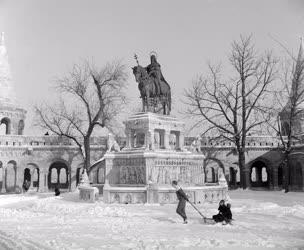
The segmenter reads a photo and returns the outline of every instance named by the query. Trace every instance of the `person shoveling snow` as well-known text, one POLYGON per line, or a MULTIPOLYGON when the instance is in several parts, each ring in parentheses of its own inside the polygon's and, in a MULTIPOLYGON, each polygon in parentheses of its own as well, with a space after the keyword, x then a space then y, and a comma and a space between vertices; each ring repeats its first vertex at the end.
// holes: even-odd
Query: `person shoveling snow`
POLYGON ((178 184, 176 180, 172 181, 172 185, 176 190, 176 194, 179 201, 176 211, 176 213, 180 215, 183 219, 184 220, 184 224, 186 224, 188 223, 186 213, 185 214, 186 201, 190 202, 187 196, 180 186, 178 184))

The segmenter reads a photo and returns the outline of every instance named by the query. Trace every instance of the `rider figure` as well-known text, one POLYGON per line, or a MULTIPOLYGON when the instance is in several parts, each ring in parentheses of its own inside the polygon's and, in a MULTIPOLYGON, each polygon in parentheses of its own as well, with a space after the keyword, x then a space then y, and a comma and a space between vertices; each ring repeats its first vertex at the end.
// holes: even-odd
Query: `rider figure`
POLYGON ((156 91, 156 95, 159 96, 162 94, 161 91, 161 82, 162 80, 165 81, 163 76, 161 72, 161 67, 159 63, 157 62, 156 57, 153 53, 150 57, 151 62, 146 68, 147 71, 150 77, 153 77, 155 83, 156 91))

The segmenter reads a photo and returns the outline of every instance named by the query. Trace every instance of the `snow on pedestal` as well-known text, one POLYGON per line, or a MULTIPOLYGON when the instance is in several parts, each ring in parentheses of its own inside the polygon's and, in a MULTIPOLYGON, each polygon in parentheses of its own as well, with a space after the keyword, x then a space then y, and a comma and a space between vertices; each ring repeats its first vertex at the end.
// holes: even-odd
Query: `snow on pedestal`
POLYGON ((225 176, 222 174, 219 179, 219 185, 223 187, 228 187, 228 186, 225 176))
POLYGON ((96 202, 94 201, 98 200, 99 192, 98 188, 94 187, 91 186, 90 183, 88 175, 86 169, 85 169, 81 177, 81 179, 79 187, 78 186, 79 192, 79 199, 85 201, 92 202, 96 202))

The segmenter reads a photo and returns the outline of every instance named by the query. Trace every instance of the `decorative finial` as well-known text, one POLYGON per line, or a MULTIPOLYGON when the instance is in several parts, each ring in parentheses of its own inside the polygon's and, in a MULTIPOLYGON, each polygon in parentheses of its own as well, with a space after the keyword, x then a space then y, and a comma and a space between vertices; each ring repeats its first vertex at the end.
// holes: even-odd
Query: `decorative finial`
POLYGON ((155 51, 151 51, 150 54, 150 56, 154 55, 156 58, 157 60, 158 56, 157 53, 155 51))
POLYGON ((135 54, 134 53, 134 57, 137 63, 137 65, 139 65, 138 58, 139 57, 135 54))
POLYGON ((1 36, 0 45, 4 45, 4 32, 1 32, 1 36))

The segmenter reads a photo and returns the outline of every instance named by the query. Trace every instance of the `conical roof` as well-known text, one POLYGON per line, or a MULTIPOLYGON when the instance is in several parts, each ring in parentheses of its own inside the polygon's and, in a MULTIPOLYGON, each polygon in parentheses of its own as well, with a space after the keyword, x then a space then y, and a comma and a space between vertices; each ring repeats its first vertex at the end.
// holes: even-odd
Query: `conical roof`
POLYGON ((282 112, 288 112, 291 108, 291 99, 295 96, 296 96, 297 104, 295 108, 298 110, 303 110, 304 112, 304 95, 302 94, 304 90, 304 69, 303 71, 304 63, 304 41, 303 37, 300 38, 301 40, 298 55, 293 73, 293 76, 291 88, 290 97, 287 103, 283 109, 282 112))
POLYGON ((8 60, 7 50, 6 49, 4 39, 4 32, 1 33, 0 42, 0 107, 7 106, 15 106, 17 105, 16 100, 16 96, 13 87, 13 83, 11 75, 10 66, 8 60))

